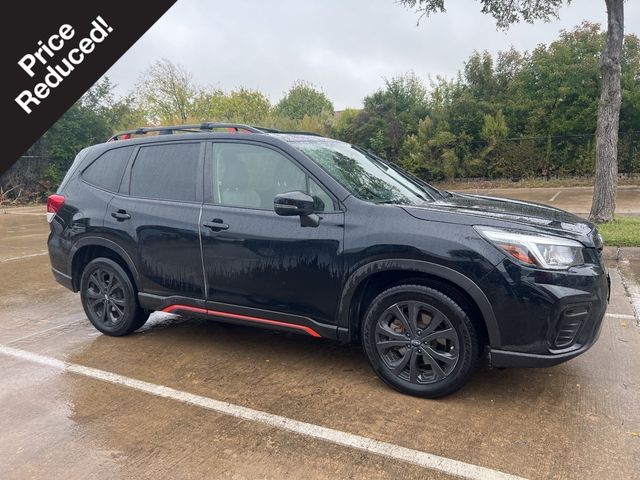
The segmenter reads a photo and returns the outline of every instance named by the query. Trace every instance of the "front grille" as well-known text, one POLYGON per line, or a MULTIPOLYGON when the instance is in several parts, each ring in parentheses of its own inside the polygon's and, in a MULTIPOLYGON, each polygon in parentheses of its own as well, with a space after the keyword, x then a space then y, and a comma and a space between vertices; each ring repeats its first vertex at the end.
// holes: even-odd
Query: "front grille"
POLYGON ((554 348, 566 348, 572 345, 575 341, 581 326, 588 315, 589 311, 589 307, 586 305, 582 305, 578 306, 571 306, 564 309, 561 313, 556 329, 556 334, 553 342, 554 348))

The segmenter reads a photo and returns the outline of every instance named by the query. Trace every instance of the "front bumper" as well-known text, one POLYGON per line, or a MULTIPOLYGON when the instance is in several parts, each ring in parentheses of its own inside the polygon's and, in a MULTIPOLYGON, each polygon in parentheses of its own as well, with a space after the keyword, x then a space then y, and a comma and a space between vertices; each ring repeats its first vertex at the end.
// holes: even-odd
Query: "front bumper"
POLYGON ((564 352, 551 352, 547 354, 541 354, 518 352, 495 349, 491 349, 489 354, 490 363, 493 367, 504 368, 523 368, 546 367, 551 367, 567 361, 576 357, 585 352, 594 345, 598 338, 600 333, 602 322, 600 321, 598 325, 597 332, 590 343, 585 344, 564 352))
POLYGON ((573 269, 567 272, 551 272, 519 267, 510 262, 504 262, 483 281, 483 287, 493 305, 500 334, 500 343, 491 345, 490 360, 492 365, 498 367, 549 367, 569 360, 587 351, 598 340, 609 297, 610 281, 605 268, 596 264, 573 269))

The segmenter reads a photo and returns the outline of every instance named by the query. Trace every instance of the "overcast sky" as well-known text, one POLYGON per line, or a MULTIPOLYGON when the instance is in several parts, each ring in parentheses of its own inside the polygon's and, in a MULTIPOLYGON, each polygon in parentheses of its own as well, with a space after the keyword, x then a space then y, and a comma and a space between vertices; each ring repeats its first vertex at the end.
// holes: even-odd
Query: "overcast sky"
MULTIPOLYGON (((478 0, 447 0, 448 12, 423 19, 416 27, 417 14, 392 0, 241 0, 225 1, 203 0, 179 0, 106 74, 118 85, 116 93, 123 94, 132 89, 146 67, 163 56, 192 72, 195 82, 228 91, 241 86, 262 91, 275 103, 297 78, 307 80, 322 88, 338 109, 361 106, 363 97, 380 88, 386 79, 412 70, 427 81, 430 76, 454 76, 474 50, 487 50, 494 53, 512 46, 520 50, 530 50, 540 43, 546 43, 556 38, 561 29, 571 29, 584 20, 606 24, 605 0, 575 0, 561 11, 560 20, 548 23, 514 25, 508 32, 497 32, 492 18, 481 14, 478 0)), ((625 32, 640 34, 640 1, 626 1, 625 6, 625 32)))

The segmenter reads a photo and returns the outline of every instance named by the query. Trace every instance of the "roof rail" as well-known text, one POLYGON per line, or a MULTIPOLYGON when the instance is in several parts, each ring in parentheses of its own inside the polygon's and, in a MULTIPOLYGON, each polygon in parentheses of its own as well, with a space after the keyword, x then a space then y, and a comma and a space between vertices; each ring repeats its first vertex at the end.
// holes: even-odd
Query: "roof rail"
POLYGON ((315 132, 307 131, 282 130, 271 128, 264 127, 258 126, 260 127, 254 127, 261 130, 265 133, 289 134, 296 134, 314 136, 323 137, 323 135, 315 132))
POLYGON ((265 133, 266 129, 263 130, 258 128, 243 124, 231 123, 209 122, 204 122, 197 124, 192 124, 168 126, 150 127, 145 127, 119 132, 110 137, 108 141, 114 141, 131 138, 131 135, 144 135, 151 132, 159 132, 160 135, 172 134, 177 131, 181 131, 194 133, 221 128, 226 128, 233 129, 237 132, 244 131, 250 133, 265 133))
POLYGON ((311 136, 324 137, 323 135, 315 132, 305 131, 278 131, 273 133, 288 134, 293 134, 306 135, 311 136))

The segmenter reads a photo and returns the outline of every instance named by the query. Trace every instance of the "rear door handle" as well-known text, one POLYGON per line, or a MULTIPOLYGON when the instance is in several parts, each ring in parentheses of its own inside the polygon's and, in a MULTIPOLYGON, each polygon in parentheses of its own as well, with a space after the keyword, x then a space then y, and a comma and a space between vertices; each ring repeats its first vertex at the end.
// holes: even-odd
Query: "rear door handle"
POLYGON ((131 217, 132 216, 125 211, 123 210, 118 210, 117 212, 113 212, 112 211, 111 216, 119 221, 126 220, 130 219, 131 217))
POLYGON ((223 223, 222 219, 214 219, 213 221, 209 222, 210 221, 205 221, 202 225, 214 231, 228 230, 230 225, 223 223))

